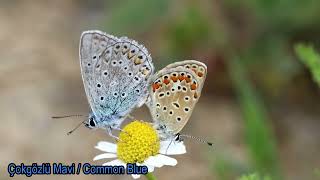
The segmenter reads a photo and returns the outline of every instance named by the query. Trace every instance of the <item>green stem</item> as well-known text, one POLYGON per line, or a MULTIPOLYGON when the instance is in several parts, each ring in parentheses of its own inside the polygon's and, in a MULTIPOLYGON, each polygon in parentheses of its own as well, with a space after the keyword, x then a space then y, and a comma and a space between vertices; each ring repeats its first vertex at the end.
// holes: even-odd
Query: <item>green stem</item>
POLYGON ((148 173, 145 175, 148 180, 156 180, 157 179, 151 172, 149 173, 148 173))

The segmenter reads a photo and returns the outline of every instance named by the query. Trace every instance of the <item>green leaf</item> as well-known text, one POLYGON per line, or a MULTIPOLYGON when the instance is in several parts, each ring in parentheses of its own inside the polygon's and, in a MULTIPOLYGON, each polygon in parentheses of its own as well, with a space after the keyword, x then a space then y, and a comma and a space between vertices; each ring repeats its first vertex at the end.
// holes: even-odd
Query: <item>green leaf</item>
POLYGON ((312 75, 315 82, 320 86, 320 56, 313 47, 312 45, 301 44, 297 44, 294 48, 296 53, 301 61, 310 71, 312 75))

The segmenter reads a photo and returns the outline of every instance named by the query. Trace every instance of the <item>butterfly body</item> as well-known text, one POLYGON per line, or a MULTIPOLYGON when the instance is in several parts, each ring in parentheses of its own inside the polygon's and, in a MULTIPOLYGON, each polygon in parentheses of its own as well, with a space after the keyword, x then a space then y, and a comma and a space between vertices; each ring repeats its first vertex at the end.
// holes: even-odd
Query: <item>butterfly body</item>
POLYGON ((82 33, 80 40, 80 60, 81 72, 86 94, 91 108, 91 112, 86 126, 90 128, 98 128, 111 129, 118 128, 122 122, 134 108, 143 105, 148 95, 148 91, 147 87, 149 78, 153 73, 154 69, 150 55, 146 49, 135 41, 125 37, 118 38, 100 31, 86 31, 82 33))
POLYGON ((207 71, 206 65, 198 61, 190 60, 180 61, 169 65, 157 73, 150 79, 151 83, 151 87, 149 88, 149 92, 151 101, 148 104, 151 114, 153 118, 155 127, 159 132, 161 138, 166 139, 175 137, 182 129, 188 121, 197 102, 198 102, 205 79, 207 71))

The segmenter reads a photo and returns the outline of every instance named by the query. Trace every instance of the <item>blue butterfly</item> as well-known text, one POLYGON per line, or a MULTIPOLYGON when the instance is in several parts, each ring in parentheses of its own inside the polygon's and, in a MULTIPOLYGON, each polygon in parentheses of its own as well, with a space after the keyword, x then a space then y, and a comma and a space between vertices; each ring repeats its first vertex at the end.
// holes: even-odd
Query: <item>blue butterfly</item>
POLYGON ((148 81, 154 72, 154 68, 151 57, 146 48, 137 42, 126 37, 116 37, 97 30, 92 30, 83 32, 80 39, 80 60, 81 72, 85 90, 91 109, 88 119, 85 124, 89 128, 100 128, 107 129, 109 134, 112 136, 112 129, 118 129, 123 121, 135 107, 140 107, 146 102, 148 95, 148 81))

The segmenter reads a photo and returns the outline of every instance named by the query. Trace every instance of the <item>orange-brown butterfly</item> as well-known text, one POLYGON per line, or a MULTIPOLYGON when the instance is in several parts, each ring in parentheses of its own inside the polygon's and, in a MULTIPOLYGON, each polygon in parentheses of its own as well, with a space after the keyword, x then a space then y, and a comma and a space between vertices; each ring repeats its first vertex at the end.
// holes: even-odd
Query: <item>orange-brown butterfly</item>
MULTIPOLYGON (((201 62, 193 60, 184 60, 186 61, 177 62, 169 65, 158 72, 149 80, 151 80, 149 90, 150 100, 147 104, 151 113, 155 127, 159 132, 160 138, 165 139, 175 138, 177 141, 181 136, 179 133, 188 121, 200 97, 202 88, 207 74, 207 68, 205 64, 201 62)), ((184 136, 194 138, 211 145, 213 144, 188 135, 182 135, 184 136)))

